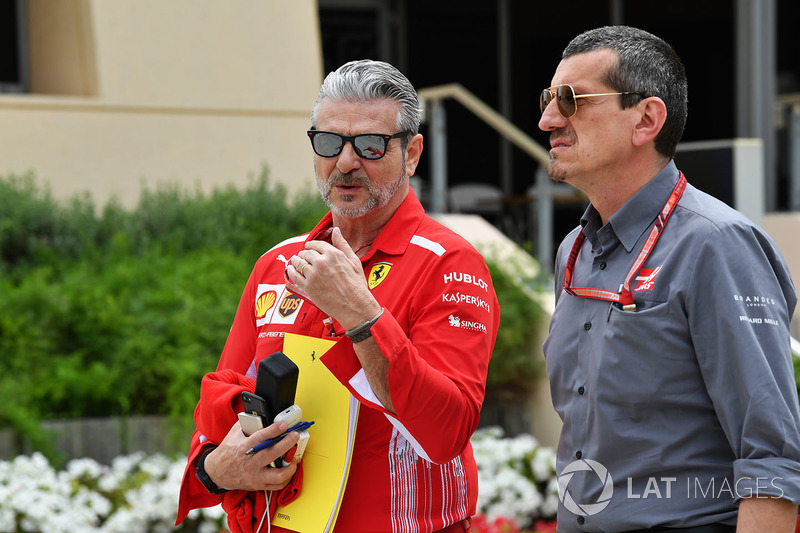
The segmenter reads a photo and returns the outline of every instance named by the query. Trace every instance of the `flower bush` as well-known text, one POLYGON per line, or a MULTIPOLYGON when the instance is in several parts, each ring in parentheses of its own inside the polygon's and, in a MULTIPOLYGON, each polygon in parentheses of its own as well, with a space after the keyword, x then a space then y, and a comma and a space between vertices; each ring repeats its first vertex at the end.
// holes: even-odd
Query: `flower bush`
MULTIPOLYGON (((164 455, 147 456, 142 453, 117 457, 111 466, 102 465, 92 459, 75 459, 67 463, 63 470, 56 471, 42 454, 37 452, 30 456, 19 456, 10 461, 0 461, 0 531, 14 533, 22 532, 75 533, 89 532, 118 533, 180 532, 215 533, 227 530, 225 515, 220 506, 192 511, 182 525, 174 526, 180 483, 186 464, 186 457, 170 458, 164 455)), ((552 522, 546 522, 554 517, 558 502, 554 450, 541 446, 530 434, 505 439, 500 428, 479 429, 472 439, 479 475, 478 515, 473 519, 473 533, 516 533, 524 531, 554 532, 552 522)))
POLYGON ((180 482, 186 463, 186 457, 174 460, 162 455, 147 456, 140 454, 117 457, 111 466, 102 465, 91 459, 78 459, 70 461, 62 471, 56 471, 42 454, 35 453, 31 456, 18 456, 14 460, 0 463, 0 531, 14 533, 20 532, 77 533, 87 532, 123 533, 180 531, 184 532, 215 533, 224 528, 225 516, 221 507, 195 510, 181 526, 174 528, 180 482))
POLYGON ((514 533, 525 530, 545 531, 549 526, 544 522, 554 520, 558 505, 558 488, 555 470, 555 449, 543 446, 531 435, 524 434, 511 438, 505 438, 502 428, 492 427, 478 430, 471 440, 478 468, 479 491, 477 508, 478 514, 473 520, 473 530, 477 533, 514 533))

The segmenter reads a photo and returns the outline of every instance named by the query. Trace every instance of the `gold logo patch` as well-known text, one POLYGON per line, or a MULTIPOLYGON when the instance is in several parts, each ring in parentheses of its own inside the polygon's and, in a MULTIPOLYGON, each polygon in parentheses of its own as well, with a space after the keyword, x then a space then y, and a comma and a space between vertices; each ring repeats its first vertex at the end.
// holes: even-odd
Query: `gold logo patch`
POLYGON ((278 313, 285 318, 296 312, 299 308, 302 303, 302 299, 295 295, 287 292, 278 309, 278 313))
POLYGON ((392 263, 384 262, 380 262, 373 265, 370 271, 368 281, 368 285, 371 290, 378 286, 388 275, 392 267, 392 263))

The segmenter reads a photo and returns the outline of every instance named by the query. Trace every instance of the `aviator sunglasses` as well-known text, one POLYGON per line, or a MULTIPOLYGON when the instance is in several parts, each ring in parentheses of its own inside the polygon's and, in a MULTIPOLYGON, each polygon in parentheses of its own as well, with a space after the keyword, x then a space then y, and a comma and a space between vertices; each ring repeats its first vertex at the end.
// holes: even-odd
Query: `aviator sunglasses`
POLYGON ((540 110, 542 114, 550 102, 555 99, 560 114, 565 118, 570 118, 576 114, 577 110, 577 99, 581 98, 607 96, 614 95, 625 95, 634 94, 643 98, 646 96, 641 93, 628 91, 624 92, 618 92, 587 94, 576 95, 572 86, 568 84, 562 84, 544 89, 540 96, 540 110))
POLYGON ((333 132, 313 130, 307 130, 314 151, 318 156, 329 158, 338 156, 342 151, 346 143, 350 142, 356 154, 363 159, 376 160, 384 157, 389 140, 406 137, 411 132, 407 130, 392 134, 367 133, 350 136, 341 135, 333 132))

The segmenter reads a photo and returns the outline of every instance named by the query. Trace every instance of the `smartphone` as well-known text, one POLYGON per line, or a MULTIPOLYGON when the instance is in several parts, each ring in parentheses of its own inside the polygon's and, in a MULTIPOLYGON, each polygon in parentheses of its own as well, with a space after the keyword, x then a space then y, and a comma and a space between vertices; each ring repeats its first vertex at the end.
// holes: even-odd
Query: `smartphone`
POLYGON ((285 421, 289 428, 298 424, 302 421, 302 411, 300 407, 296 405, 293 405, 288 408, 282 411, 274 418, 274 422, 285 421))
POLYGON ((244 390, 241 394, 241 398, 244 412, 253 415, 260 417, 263 425, 271 424, 272 415, 264 398, 259 395, 244 390))
POLYGON ((238 416, 243 433, 248 437, 260 429, 264 427, 261 417, 250 413, 243 412, 239 412, 238 416))
POLYGON ((248 391, 241 392, 241 398, 244 411, 239 413, 238 416, 243 433, 247 436, 264 427, 269 419, 267 417, 268 414, 265 400, 259 396, 248 391))

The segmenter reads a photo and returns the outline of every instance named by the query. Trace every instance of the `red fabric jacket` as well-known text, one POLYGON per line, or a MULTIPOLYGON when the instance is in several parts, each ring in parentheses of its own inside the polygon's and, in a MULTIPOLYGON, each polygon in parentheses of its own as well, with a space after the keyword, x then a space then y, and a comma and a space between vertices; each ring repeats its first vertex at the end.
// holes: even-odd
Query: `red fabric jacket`
MULTIPOLYGON (((335 531, 351 533, 385 531, 434 532, 474 515, 477 497, 477 469, 469 440, 478 425, 488 365, 499 324, 499 308, 489 273, 481 255, 461 237, 427 216, 412 190, 361 260, 373 294, 386 311, 372 328, 373 337, 389 362, 389 389, 397 415, 386 412, 371 390, 349 340, 344 336, 321 359, 361 403, 351 468, 335 531)), ((217 370, 229 370, 254 377, 259 360, 282 349, 284 332, 330 338, 331 330, 322 323, 326 316, 311 304, 285 291, 284 274, 286 262, 304 247, 304 242, 332 225, 330 212, 311 233, 290 239, 275 246, 258 260, 245 288, 217 370)), ((210 495, 194 476, 194 464, 203 446, 197 433, 192 440, 191 451, 181 490, 178 521, 192 508, 216 505, 222 497, 210 495)), ((215 405, 199 405, 195 420, 213 419, 217 409, 230 411, 230 401, 223 398, 215 405)), ((342 336, 343 328, 333 321, 333 336, 342 336)))
MULTIPOLYGON (((205 375, 202 381, 200 398, 195 413, 195 422, 197 429, 192 439, 195 458, 207 447, 202 445, 206 442, 218 443, 223 439, 237 419, 237 414, 241 409, 240 394, 246 390, 252 392, 255 386, 255 379, 241 375, 231 370, 223 370, 205 375), (205 441, 198 446, 194 446, 195 439, 205 441)), ((266 508, 266 497, 263 492, 229 491, 220 496, 216 496, 214 505, 220 502, 216 500, 221 497, 222 506, 228 517, 228 525, 233 533, 246 533, 254 531, 260 522, 266 508)), ((296 471, 291 484, 271 496, 270 517, 278 504, 288 504, 298 496, 302 482, 302 463, 296 471)), ((180 518, 181 522, 190 509, 183 507, 180 518)), ((189 472, 188 468, 184 475, 184 480, 189 472)), ((189 463, 194 464, 196 460, 189 463)))

